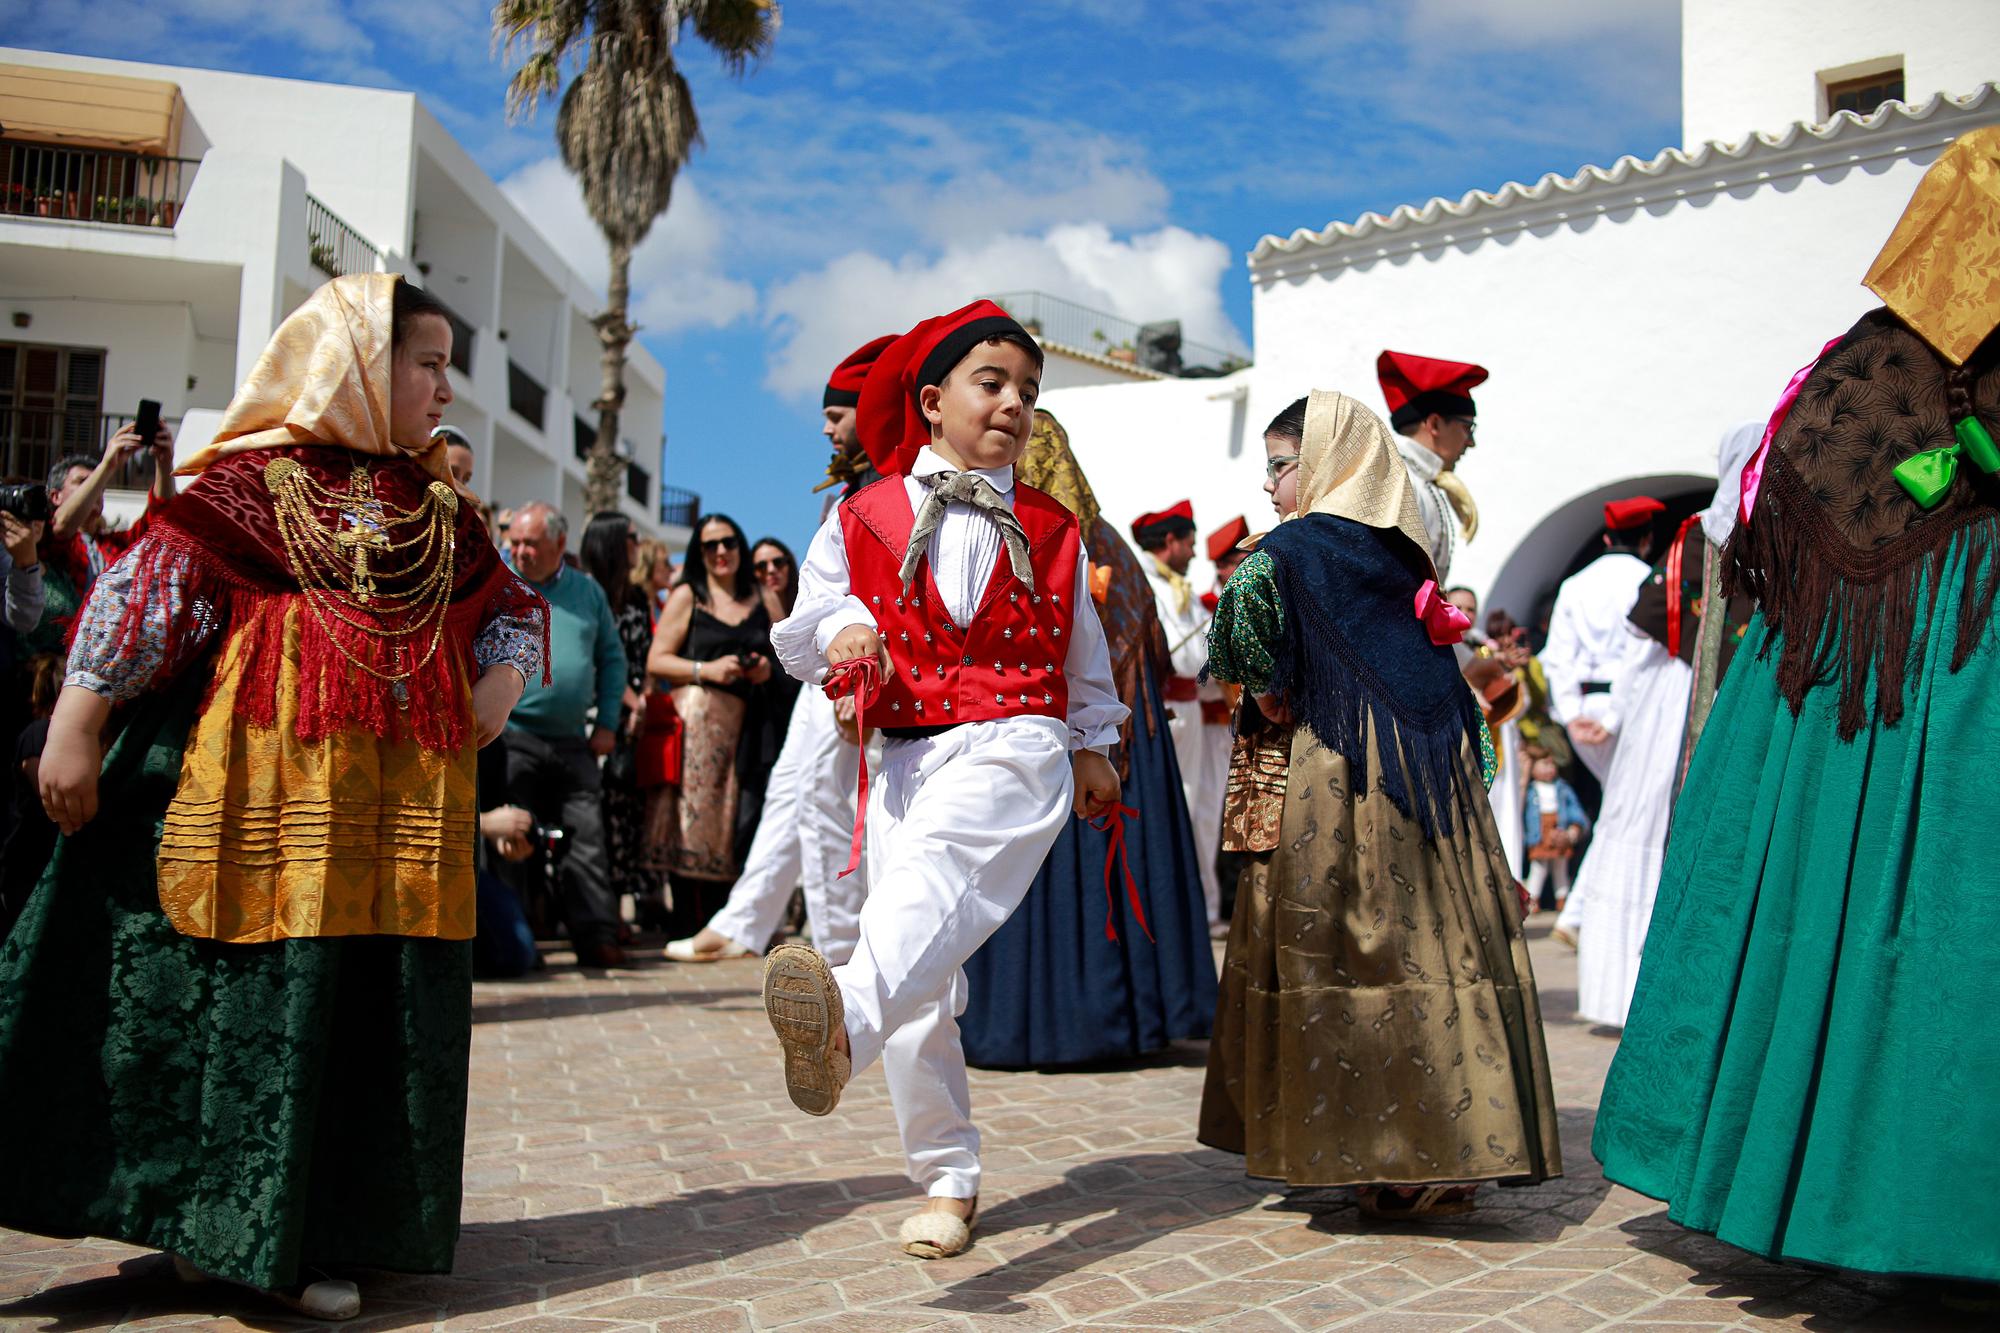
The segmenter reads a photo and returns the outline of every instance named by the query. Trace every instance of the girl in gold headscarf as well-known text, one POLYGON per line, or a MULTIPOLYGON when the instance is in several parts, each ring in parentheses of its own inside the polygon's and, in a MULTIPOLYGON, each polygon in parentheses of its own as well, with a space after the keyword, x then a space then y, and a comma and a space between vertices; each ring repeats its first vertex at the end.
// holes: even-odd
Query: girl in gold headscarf
POLYGON ((501 729, 528 676, 544 669, 546 606, 503 567, 429 435, 452 396, 446 374, 452 334, 442 305, 390 274, 330 282, 282 325, 226 415, 220 435, 181 469, 198 475, 96 586, 82 614, 39 774, 44 803, 66 836, 0 957, 0 1134, 24 1146, 0 1184, 0 1226, 55 1235, 98 1234, 171 1251, 184 1277, 217 1276, 262 1289, 316 1318, 351 1318, 359 1293, 322 1270, 347 1266, 447 1272, 456 1240, 470 1025, 474 750, 501 729))
POLYGON ((1297 1185, 1356 1185, 1365 1212, 1402 1216, 1468 1211, 1476 1181, 1529 1184, 1560 1174, 1554 1100, 1516 889, 1485 794, 1493 763, 1478 709, 1448 646, 1465 626, 1438 598, 1420 513, 1386 425, 1350 397, 1317 392, 1280 414, 1266 433, 1270 493, 1281 520, 1224 586, 1211 633, 1210 672, 1244 687, 1266 732, 1237 750, 1246 770, 1232 773, 1231 827, 1261 833, 1233 915, 1198 1135, 1205 1144, 1246 1155, 1248 1173, 1297 1185))

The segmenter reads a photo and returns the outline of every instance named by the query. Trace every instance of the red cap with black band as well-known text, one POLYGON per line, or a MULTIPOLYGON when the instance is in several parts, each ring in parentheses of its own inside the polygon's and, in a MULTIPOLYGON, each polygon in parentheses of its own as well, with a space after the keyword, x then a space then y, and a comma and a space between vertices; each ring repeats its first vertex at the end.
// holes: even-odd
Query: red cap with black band
POLYGON ((923 387, 939 384, 972 349, 988 341, 1005 337, 1034 348, 1038 366, 1041 362, 1040 351, 1023 327, 995 303, 981 299, 949 314, 926 319, 882 349, 868 371, 858 397, 856 430, 873 466, 884 475, 906 474, 920 451, 930 442, 931 429, 918 404, 918 393, 923 387))

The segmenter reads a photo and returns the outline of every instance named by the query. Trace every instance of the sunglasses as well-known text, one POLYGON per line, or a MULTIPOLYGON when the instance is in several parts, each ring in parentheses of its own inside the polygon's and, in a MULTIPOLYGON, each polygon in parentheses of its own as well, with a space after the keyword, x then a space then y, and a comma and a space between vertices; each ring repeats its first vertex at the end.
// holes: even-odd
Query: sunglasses
POLYGON ((705 552, 714 553, 729 552, 739 549, 740 543, 739 539, 731 535, 715 539, 701 541, 700 546, 705 552))
POLYGON ((1275 484, 1282 475, 1301 461, 1299 455, 1269 457, 1265 469, 1268 481, 1275 484))
POLYGON ((753 568, 756 573, 764 573, 784 570, 790 568, 790 561, 783 557, 774 557, 754 562, 753 568))

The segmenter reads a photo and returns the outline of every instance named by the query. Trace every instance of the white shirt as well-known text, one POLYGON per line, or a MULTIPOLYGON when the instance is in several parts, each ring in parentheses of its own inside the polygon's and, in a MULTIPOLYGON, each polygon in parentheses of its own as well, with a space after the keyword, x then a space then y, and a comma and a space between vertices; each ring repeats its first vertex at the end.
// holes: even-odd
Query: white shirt
MULTIPOLYGON (((811 686, 824 679, 827 647, 840 632, 853 624, 877 629, 873 614, 852 591, 840 515, 837 508, 824 522, 809 547, 800 570, 799 592, 792 614, 772 628, 772 642, 780 663, 789 674, 811 686)), ((1074 620, 1065 657, 1071 748, 1109 751, 1129 713, 1113 685, 1106 639, 1089 590, 1089 566, 1080 549, 1071 597, 1074 620)), ((947 612, 956 625, 969 624, 1005 546, 997 523, 968 503, 949 503, 925 553, 947 612)), ((914 513, 929 493, 917 478, 959 470, 926 446, 902 483, 914 513)), ((1012 465, 977 471, 1011 508, 1015 502, 1012 465)))
POLYGON ((1443 459, 1412 437, 1397 434, 1394 441, 1409 473, 1429 542, 1429 552, 1441 586, 1447 582, 1454 544, 1452 527, 1454 517, 1442 488, 1435 483, 1443 467, 1443 459))
POLYGON ((1191 584, 1186 584, 1187 602, 1185 609, 1177 608, 1178 593, 1153 553, 1141 552, 1141 561, 1154 593, 1163 632, 1170 650, 1171 673, 1179 677, 1197 678, 1207 665, 1209 653, 1207 633, 1211 618, 1191 584))
POLYGON ((1587 714, 1607 723, 1610 699, 1601 693, 1585 696, 1581 685, 1591 681, 1615 683, 1646 640, 1626 619, 1650 570, 1646 562, 1626 552, 1607 552, 1562 583, 1553 609, 1547 641, 1539 656, 1549 685, 1551 713, 1557 722, 1565 724, 1587 714), (1594 702, 1588 710, 1584 705, 1587 697, 1594 702))

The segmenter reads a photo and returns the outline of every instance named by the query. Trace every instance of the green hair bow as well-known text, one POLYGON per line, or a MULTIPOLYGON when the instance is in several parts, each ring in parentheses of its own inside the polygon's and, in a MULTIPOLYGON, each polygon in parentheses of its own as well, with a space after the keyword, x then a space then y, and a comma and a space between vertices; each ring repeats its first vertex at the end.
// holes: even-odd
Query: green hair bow
POLYGON ((1981 471, 1990 475, 2000 471, 2000 449, 1984 425, 1976 417, 1968 416, 1954 422, 1954 444, 1918 453, 1905 460, 1894 469, 1895 478, 1924 510, 1935 508, 1956 478, 1961 452, 1981 471))

